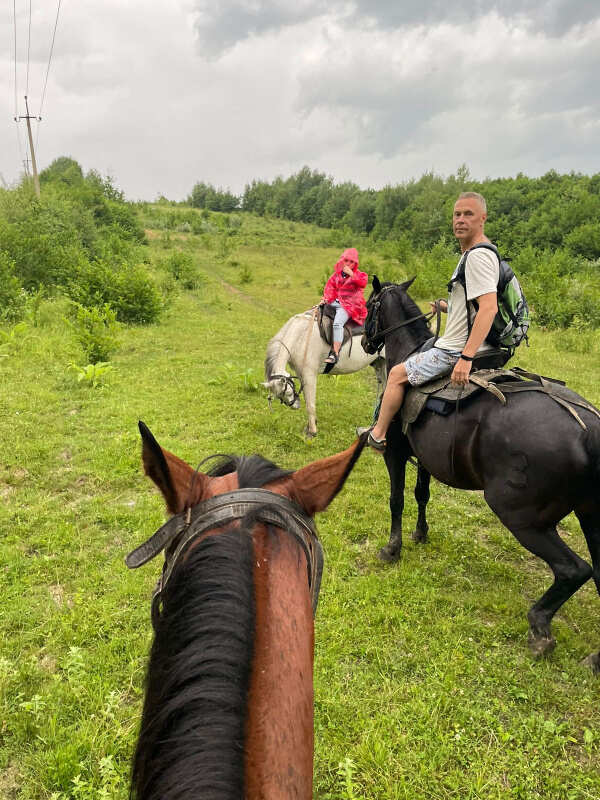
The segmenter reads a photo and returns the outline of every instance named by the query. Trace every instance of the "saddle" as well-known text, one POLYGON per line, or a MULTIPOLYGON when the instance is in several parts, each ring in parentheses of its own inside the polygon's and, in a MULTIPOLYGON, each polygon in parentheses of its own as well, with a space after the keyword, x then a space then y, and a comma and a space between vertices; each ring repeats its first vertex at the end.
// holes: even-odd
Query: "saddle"
MULTIPOLYGON (((331 347, 333 343, 333 322, 337 308, 329 304, 324 304, 319 306, 318 315, 318 321, 321 338, 331 347)), ((364 334, 364 326, 359 325, 350 319, 344 324, 344 336, 342 345, 350 340, 350 353, 352 345, 352 337, 364 334)))
POLYGON ((587 427, 573 406, 584 408, 600 417, 600 412, 581 398, 574 400, 571 392, 566 391, 565 382, 526 371, 518 367, 510 369, 479 369, 471 373, 467 386, 457 387, 451 384, 450 376, 445 376, 418 387, 412 387, 408 390, 401 410, 402 430, 406 434, 409 426, 416 421, 425 409, 444 416, 458 411, 467 404, 474 401, 485 392, 492 394, 503 406, 507 403, 506 395, 523 391, 542 391, 568 411, 585 430, 587 427))

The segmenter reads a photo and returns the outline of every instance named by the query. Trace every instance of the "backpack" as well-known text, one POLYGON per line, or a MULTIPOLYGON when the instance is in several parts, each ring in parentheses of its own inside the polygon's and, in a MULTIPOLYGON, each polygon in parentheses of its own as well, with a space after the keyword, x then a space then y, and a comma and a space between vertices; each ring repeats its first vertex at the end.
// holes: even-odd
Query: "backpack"
POLYGON ((499 278, 497 286, 497 296, 498 310, 486 339, 489 344, 509 351, 511 355, 516 347, 524 340, 528 343, 527 331, 530 323, 529 308, 519 282, 507 260, 501 258, 498 250, 494 245, 486 243, 480 243, 465 252, 459 264, 456 275, 452 278, 448 285, 449 293, 454 283, 459 282, 464 289, 469 335, 471 330, 471 318, 468 307, 470 301, 478 311, 477 300, 466 301, 466 280, 465 276, 466 262, 469 253, 478 248, 484 248, 490 250, 497 256, 499 263, 499 278))

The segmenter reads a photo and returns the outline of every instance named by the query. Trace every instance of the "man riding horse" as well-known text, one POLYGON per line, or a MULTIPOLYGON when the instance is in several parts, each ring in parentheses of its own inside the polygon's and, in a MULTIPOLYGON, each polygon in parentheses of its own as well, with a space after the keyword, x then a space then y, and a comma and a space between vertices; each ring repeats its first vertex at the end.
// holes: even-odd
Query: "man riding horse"
MULTIPOLYGON (((492 250, 485 248, 472 249, 477 245, 490 242, 483 232, 487 211, 485 199, 476 192, 463 192, 455 202, 453 216, 453 232, 461 246, 461 256, 469 250, 465 264, 465 288, 456 281, 452 282, 447 302, 442 299, 431 304, 434 310, 439 303, 440 310, 449 315, 445 332, 430 349, 413 355, 390 370, 377 421, 369 435, 368 444, 379 452, 385 450, 387 430, 402 404, 407 384, 417 386, 450 373, 453 384, 461 386, 468 384, 473 358, 491 348, 486 339, 497 312, 497 288, 499 276, 499 259, 492 250)), ((456 278, 458 265, 452 278, 456 278)))

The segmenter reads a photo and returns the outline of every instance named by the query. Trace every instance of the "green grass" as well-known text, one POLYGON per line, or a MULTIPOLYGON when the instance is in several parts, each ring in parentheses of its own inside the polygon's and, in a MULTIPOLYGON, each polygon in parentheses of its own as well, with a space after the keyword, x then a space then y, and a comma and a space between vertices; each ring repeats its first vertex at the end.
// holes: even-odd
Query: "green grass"
MULTIPOLYGON (((151 634, 148 599, 159 569, 158 563, 129 574, 122 561, 126 553, 164 521, 162 502, 141 472, 137 420, 144 419, 162 444, 194 465, 213 452, 260 453, 286 467, 297 467, 347 447, 354 437, 354 426, 370 420, 376 384, 371 371, 337 378, 320 378, 318 393, 319 437, 309 442, 302 435, 306 416, 275 403, 271 411, 258 388, 267 341, 290 315, 317 302, 321 279, 339 254, 316 228, 243 216, 243 225, 224 247, 221 233, 197 236, 171 233, 170 244, 159 231, 151 239, 150 256, 155 264, 176 246, 191 252, 202 281, 195 292, 176 291, 161 325, 122 329, 120 346, 99 386, 80 381, 68 364, 85 365, 60 301, 45 302, 32 322, 0 354, 0 504, 0 798, 126 798, 129 765, 140 714, 144 671, 151 634)), ((589 583, 558 613, 553 627, 559 644, 549 660, 533 663, 526 646, 526 610, 550 583, 550 573, 503 529, 478 494, 455 491, 434 482, 429 510, 430 544, 416 546, 407 535, 401 563, 386 567, 375 558, 388 533, 388 478, 381 457, 367 451, 359 461, 344 491, 318 520, 327 560, 316 627, 315 678, 315 797, 321 799, 565 798, 581 800, 600 797, 600 683, 579 666, 579 659, 600 647, 599 598, 589 583)), ((576 339, 533 329, 531 346, 514 359, 521 366, 565 379, 571 387, 599 405, 598 334, 588 334, 591 353, 581 352, 576 339)), ((588 558, 577 522, 570 517, 561 523, 568 544, 588 558)), ((415 525, 414 472, 409 467, 405 527, 408 535, 415 525)), ((377 269, 387 266, 377 252, 361 253, 377 269)))

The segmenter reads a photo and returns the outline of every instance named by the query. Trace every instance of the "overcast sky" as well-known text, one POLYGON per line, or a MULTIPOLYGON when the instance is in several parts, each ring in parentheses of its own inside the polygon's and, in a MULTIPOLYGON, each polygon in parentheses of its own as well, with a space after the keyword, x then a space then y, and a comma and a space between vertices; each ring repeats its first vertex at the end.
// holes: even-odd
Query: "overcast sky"
MULTIPOLYGON (((61 155, 73 156, 84 167, 110 174, 130 199, 183 199, 200 179, 240 194, 248 181, 289 175, 306 164, 330 175, 337 181, 351 180, 366 188, 399 183, 430 170, 449 176, 464 162, 476 178, 575 170, 590 174, 600 171, 600 0, 470 0, 459 5, 442 0, 273 0, 102 0, 62 0, 39 133, 37 153, 39 170, 61 155)), ((27 138, 25 123, 15 124, 15 79, 13 3, 5 3, 0 18, 0 172, 9 184, 18 177, 21 166, 17 126, 24 155, 27 138)), ((57 8, 56 0, 31 0, 32 11, 28 89, 31 113, 38 115, 57 8)), ((30 0, 17 0, 17 112, 24 115, 30 0)))

